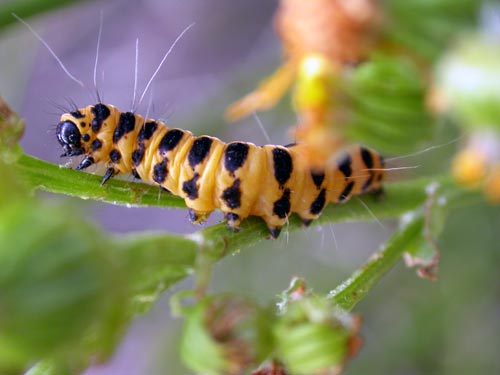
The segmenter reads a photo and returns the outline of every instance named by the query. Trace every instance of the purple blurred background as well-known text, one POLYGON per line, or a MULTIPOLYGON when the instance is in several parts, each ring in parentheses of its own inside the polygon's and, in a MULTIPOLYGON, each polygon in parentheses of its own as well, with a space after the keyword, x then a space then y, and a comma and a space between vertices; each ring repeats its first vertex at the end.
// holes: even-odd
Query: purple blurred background
MULTIPOLYGON (((55 138, 54 130, 61 112, 53 103, 66 106, 68 97, 80 107, 93 104, 93 71, 100 14, 102 10, 104 21, 98 70, 99 91, 104 102, 128 111, 133 97, 135 40, 139 38, 138 96, 142 91, 163 55, 180 32, 192 22, 197 23, 180 41, 157 76, 151 90, 153 101, 150 117, 165 118, 171 126, 185 128, 196 134, 211 134, 226 141, 241 140, 265 144, 265 136, 252 118, 232 126, 223 123, 222 114, 227 105, 252 90, 262 78, 270 74, 279 66, 281 50, 272 26, 272 15, 279 1, 259 0, 115 1, 83 2, 48 15, 30 19, 30 23, 52 47, 73 75, 85 82, 87 89, 83 90, 66 76, 52 57, 22 25, 15 24, 0 42, 2 57, 2 74, 0 78, 0 90, 7 100, 28 122, 22 145, 26 153, 54 163, 65 164, 58 156, 61 152, 55 138)), ((293 275, 305 276, 314 286, 328 290, 360 264, 390 233, 390 224, 383 228, 376 223, 327 226, 283 235, 276 241, 265 241, 258 246, 221 262, 214 273, 213 290, 237 290, 269 303, 279 291, 285 288, 293 275), (361 229, 364 236, 355 235, 361 229)), ((176 347, 180 321, 171 321, 166 295, 147 316, 138 318, 110 363, 88 370, 84 375, 189 374, 179 363, 176 347)), ((119 207, 74 199, 74 205, 84 214, 92 217, 107 230, 115 233, 148 230, 189 233, 199 229, 189 224, 186 210, 173 211, 119 207)), ((259 115, 273 143, 287 143, 286 127, 294 123, 295 117, 286 98, 282 108, 259 115)), ((146 113, 149 99, 147 95, 138 113, 146 113)), ((189 280, 174 289, 188 288, 189 280)), ((215 215, 211 223, 219 221, 221 216, 215 215)), ((63 199, 48 194, 48 199, 63 199)))

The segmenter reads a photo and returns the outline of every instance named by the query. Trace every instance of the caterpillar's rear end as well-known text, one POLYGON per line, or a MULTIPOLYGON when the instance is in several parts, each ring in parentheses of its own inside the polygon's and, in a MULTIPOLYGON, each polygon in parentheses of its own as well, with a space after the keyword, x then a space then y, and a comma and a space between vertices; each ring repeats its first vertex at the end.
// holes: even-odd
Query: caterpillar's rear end
POLYGON ((193 222, 199 222, 207 218, 214 209, 219 209, 224 213, 229 227, 234 230, 238 230, 242 221, 249 216, 259 216, 266 222, 272 237, 276 238, 292 213, 298 214, 306 226, 317 218, 328 203, 342 203, 352 196, 380 190, 384 177, 384 160, 374 151, 364 147, 354 146, 338 153, 328 161, 323 169, 313 170, 304 162, 302 145, 285 147, 273 145, 259 146, 244 142, 225 143, 216 138, 207 136, 196 137, 188 131, 167 128, 163 122, 145 119, 131 112, 121 112, 113 106, 100 103, 63 115, 57 129, 58 140, 65 150, 63 156, 85 155, 77 169, 84 169, 95 163, 107 163, 107 171, 103 179, 103 184, 114 175, 131 173, 137 178, 160 187, 183 198, 190 211, 190 217, 193 222))

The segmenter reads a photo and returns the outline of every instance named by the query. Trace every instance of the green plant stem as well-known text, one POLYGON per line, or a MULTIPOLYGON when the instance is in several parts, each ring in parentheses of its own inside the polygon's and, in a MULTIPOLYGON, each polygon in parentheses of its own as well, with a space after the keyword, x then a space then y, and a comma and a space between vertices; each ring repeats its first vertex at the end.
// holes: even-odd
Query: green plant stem
MULTIPOLYGON (((243 222, 240 232, 232 232, 222 223, 194 233, 183 238, 169 234, 132 234, 115 240, 116 247, 137 271, 132 281, 137 298, 147 305, 153 302, 159 294, 180 280, 192 273, 196 266, 196 255, 202 250, 204 255, 214 262, 228 255, 268 238, 268 230, 263 221, 257 218, 249 218, 243 222)), ((183 199, 164 193, 159 197, 159 188, 141 183, 128 182, 116 179, 108 182, 104 187, 100 185, 101 177, 56 166, 23 154, 17 162, 18 169, 25 183, 31 188, 118 204, 133 206, 152 206, 168 208, 178 208, 185 207, 183 199)), ((383 200, 370 195, 355 197, 345 204, 328 206, 318 220, 313 221, 312 225, 317 225, 340 222, 373 221, 375 217, 380 220, 399 217, 403 214, 417 209, 423 205, 427 198, 426 190, 429 185, 436 182, 449 191, 447 196, 451 197, 449 207, 461 206, 473 203, 479 194, 465 192, 456 186, 448 176, 421 178, 405 182, 389 183, 385 186, 386 196, 383 200)), ((344 283, 345 291, 337 293, 339 299, 343 298, 347 302, 338 303, 347 308, 352 308, 380 278, 389 269, 397 262, 404 251, 402 244, 406 234, 413 227, 409 226, 401 233, 397 233, 373 264, 369 263, 344 283), (359 299, 352 299, 354 294, 359 299), (350 293, 351 297, 344 297, 350 293)), ((293 231, 301 228, 301 221, 293 214, 283 231, 293 231)))
MULTIPOLYGON (((161 191, 158 187, 138 182, 131 182, 114 178, 101 187, 102 176, 85 173, 51 164, 27 155, 22 155, 16 163, 21 176, 27 186, 34 190, 41 190, 58 194, 62 194, 120 205, 140 207, 185 208, 184 199, 161 191)), ((426 196, 425 189, 431 182, 436 181, 445 185, 452 185, 451 177, 446 176, 442 177, 429 177, 416 179, 411 181, 387 184, 386 191, 387 199, 377 199, 372 196, 366 195, 362 197, 354 198, 346 204, 338 205, 329 205, 318 220, 312 222, 316 225, 335 222, 353 222, 374 220, 373 216, 360 201, 361 200, 368 205, 375 216, 381 219, 397 217, 403 213, 421 205, 426 196)), ((227 238, 231 240, 244 239, 241 243, 245 243, 247 237, 244 233, 249 229, 253 231, 252 236, 265 229, 260 220, 256 221, 248 220, 243 223, 243 231, 231 234, 224 229, 227 238)), ((208 228, 201 233, 212 234, 208 237, 216 237, 223 225, 208 228)), ((285 229, 294 229, 301 224, 293 216, 285 229)))
POLYGON ((415 217, 400 230, 397 231, 386 243, 382 249, 373 254, 368 261, 335 289, 329 293, 329 297, 341 308, 348 311, 352 309, 372 288, 380 280, 382 276, 398 263, 401 257, 405 252, 410 244, 414 241, 420 238, 424 224, 424 218, 420 215, 415 215, 415 217))
POLYGON ((119 205, 150 207, 149 206, 172 208, 185 208, 184 201, 180 198, 161 191, 158 187, 141 183, 135 183, 117 179, 113 179, 101 186, 102 176, 93 175, 54 165, 27 155, 22 155, 17 162, 18 169, 27 186, 35 190, 41 190, 53 193, 70 195, 84 199, 91 199, 119 205))

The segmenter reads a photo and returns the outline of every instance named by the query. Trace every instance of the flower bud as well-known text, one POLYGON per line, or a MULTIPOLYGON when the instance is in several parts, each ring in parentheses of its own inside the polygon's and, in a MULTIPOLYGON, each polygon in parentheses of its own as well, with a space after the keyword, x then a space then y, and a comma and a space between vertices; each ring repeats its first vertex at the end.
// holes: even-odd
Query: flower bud
POLYGON ((356 317, 350 315, 337 309, 329 300, 311 295, 289 304, 287 309, 274 327, 274 331, 278 357, 284 364, 286 368, 291 374, 298 375, 338 374, 342 370, 347 359, 359 350, 360 340, 357 334, 360 328, 360 320, 356 317))
POLYGON ((195 306, 185 310, 185 323, 181 347, 181 356, 188 367, 197 372, 208 375, 226 374, 231 375, 243 374, 249 369, 256 368, 270 353, 272 346, 272 339, 269 328, 270 318, 266 311, 262 310, 252 302, 237 296, 221 295, 205 298, 195 306))

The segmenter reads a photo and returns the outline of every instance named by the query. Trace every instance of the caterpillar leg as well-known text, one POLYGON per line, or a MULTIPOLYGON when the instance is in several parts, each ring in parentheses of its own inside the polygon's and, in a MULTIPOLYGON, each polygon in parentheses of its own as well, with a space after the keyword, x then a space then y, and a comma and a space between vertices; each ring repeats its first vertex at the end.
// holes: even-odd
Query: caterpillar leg
POLYGON ((101 186, 102 186, 111 178, 117 173, 113 167, 109 167, 106 172, 101 182, 101 186))
POLYGON ((282 227, 281 226, 277 226, 272 228, 270 227, 268 227, 270 234, 270 238, 273 239, 277 239, 279 236, 281 232, 282 227))
POLYGON ((287 222, 287 215, 283 218, 279 218, 278 216, 274 215, 270 216, 263 216, 262 218, 265 222, 268 228, 271 240, 272 239, 277 239, 279 236, 281 232, 282 228, 287 222))
POLYGON ((93 164, 95 163, 95 162, 94 158, 90 155, 87 155, 80 163, 76 168, 77 171, 83 170, 89 167, 93 164))
POLYGON ((302 226, 305 227, 309 227, 312 222, 315 219, 301 218, 302 226))
POLYGON ((205 212, 197 211, 193 209, 189 208, 188 211, 189 218, 192 224, 200 224, 207 220, 210 215, 210 212, 205 212))
POLYGON ((235 213, 231 212, 225 214, 225 220, 226 218, 228 228, 234 232, 238 232, 241 228, 240 227, 241 223, 241 219, 239 215, 235 213))

